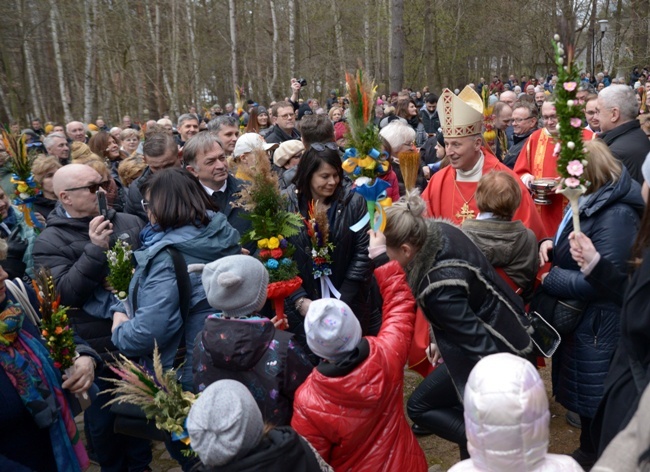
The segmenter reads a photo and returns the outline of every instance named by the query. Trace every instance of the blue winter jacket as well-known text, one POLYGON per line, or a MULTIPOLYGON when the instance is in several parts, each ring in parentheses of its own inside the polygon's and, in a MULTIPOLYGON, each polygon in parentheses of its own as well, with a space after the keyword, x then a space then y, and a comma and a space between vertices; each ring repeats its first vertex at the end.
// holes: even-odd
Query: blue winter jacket
MULTIPOLYGON (((573 228, 572 220, 563 228, 553 252, 553 266, 543 284, 544 290, 560 299, 583 300, 587 305, 575 332, 563 336, 560 346, 553 357, 553 391, 559 403, 582 416, 593 417, 602 396, 604 382, 612 355, 617 345, 620 333, 620 306, 611 301, 606 293, 599 291, 586 281, 582 272, 571 256, 568 237, 573 228)), ((632 245, 639 227, 640 218, 644 207, 640 192, 640 187, 623 166, 623 173, 617 182, 605 185, 592 194, 582 198, 580 204, 580 230, 591 239, 601 256, 614 264, 622 271, 626 271, 632 245)))
MULTIPOLYGON (((209 225, 198 228, 192 225, 157 233, 143 242, 143 246, 134 253, 137 267, 129 288, 129 299, 133 299, 135 283, 139 281, 136 311, 133 318, 117 327, 112 334, 112 341, 126 356, 140 357, 149 365, 154 348, 154 342, 157 342, 164 368, 171 369, 181 338, 182 320, 179 303, 179 291, 172 260, 165 248, 172 246, 182 254, 187 264, 208 263, 228 255, 240 254, 239 233, 229 224, 224 214, 211 212, 212 219, 209 225)), ((190 273, 192 289, 190 312, 185 324, 186 359, 181 375, 182 384, 188 389, 192 389, 192 356, 195 338, 202 329, 206 317, 215 311, 207 302, 200 274, 190 273)), ((125 311, 121 303, 112 307, 112 311, 125 311)))

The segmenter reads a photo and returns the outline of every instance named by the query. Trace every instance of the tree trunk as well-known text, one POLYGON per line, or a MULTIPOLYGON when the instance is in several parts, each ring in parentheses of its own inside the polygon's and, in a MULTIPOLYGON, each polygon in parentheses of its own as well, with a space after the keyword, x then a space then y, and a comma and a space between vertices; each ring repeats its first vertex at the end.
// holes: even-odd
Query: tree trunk
POLYGON ((45 118, 43 115, 42 101, 39 96, 37 85, 38 76, 36 76, 31 46, 31 39, 27 37, 28 31, 30 31, 31 27, 26 29, 22 18, 27 16, 23 14, 25 5, 21 1, 21 13, 18 22, 19 30, 22 35, 22 46, 25 62, 25 66, 30 98, 32 105, 32 110, 30 110, 34 115, 28 112, 31 118, 37 117, 42 120, 45 118))
POLYGON ((230 35, 231 62, 232 76, 232 86, 237 87, 239 83, 237 68, 237 36, 236 19, 235 0, 229 0, 229 13, 230 35))
POLYGON ((434 20, 433 5, 432 1, 426 2, 423 18, 424 38, 424 48, 423 55, 425 62, 425 85, 432 86, 434 72, 433 41, 433 37, 432 28, 434 20))
POLYGON ((86 51, 85 52, 84 83, 84 121, 87 123, 92 122, 94 101, 94 83, 93 70, 95 54, 95 19, 97 4, 97 0, 87 0, 85 3, 85 29, 84 34, 86 51))
POLYGON ((370 32, 370 22, 371 0, 364 0, 364 14, 363 18, 364 28, 364 67, 366 71, 371 71, 370 46, 370 41, 371 37, 370 32))
POLYGON ((179 89, 178 76, 179 48, 179 40, 180 36, 179 31, 179 20, 177 14, 177 2, 172 2, 172 21, 171 25, 172 31, 172 58, 171 62, 172 72, 172 77, 171 84, 166 80, 166 85, 169 91, 172 111, 175 117, 178 117, 180 108, 178 97, 178 87, 179 89))
MULTIPOLYGON (((295 59, 296 51, 296 15, 295 0, 288 0, 289 24, 289 70, 291 77, 295 77, 296 71, 296 63, 295 59)), ((274 24, 274 38, 277 30, 274 24)), ((274 53, 276 50, 274 46, 274 53)), ((274 97, 270 97, 271 99, 274 97)))
MULTIPOLYGON (((275 4, 274 0, 269 0, 269 3, 271 14, 273 32, 272 55, 272 76, 270 81, 267 86, 268 90, 268 94, 271 99, 273 98, 275 91, 275 86, 277 78, 278 72, 278 27, 275 8, 275 4)), ((290 56, 292 55, 290 51, 290 56)))
POLYGON ((333 13, 337 51, 341 74, 344 77, 346 69, 346 65, 345 58, 346 60, 343 38, 340 11, 338 7, 337 0, 331 0, 332 11, 333 13))
POLYGON ((57 0, 50 0, 50 22, 54 55, 57 72, 58 83, 60 95, 60 99, 63 107, 64 119, 66 123, 73 120, 72 114, 70 109, 69 98, 66 92, 65 72, 62 59, 58 36, 58 30, 57 21, 59 16, 58 11, 57 0))
POLYGON ((391 18, 390 22, 391 26, 391 34, 392 42, 390 48, 389 81, 389 87, 391 91, 401 91, 404 80, 404 35, 403 26, 404 4, 404 0, 391 0, 391 18))
POLYGON ((187 14, 187 27, 189 35, 189 44, 192 62, 192 76, 193 92, 191 95, 192 103, 198 108, 200 107, 199 100, 200 93, 199 72, 198 60, 195 42, 195 29, 196 27, 194 17, 194 8, 195 0, 187 0, 186 12, 187 14))

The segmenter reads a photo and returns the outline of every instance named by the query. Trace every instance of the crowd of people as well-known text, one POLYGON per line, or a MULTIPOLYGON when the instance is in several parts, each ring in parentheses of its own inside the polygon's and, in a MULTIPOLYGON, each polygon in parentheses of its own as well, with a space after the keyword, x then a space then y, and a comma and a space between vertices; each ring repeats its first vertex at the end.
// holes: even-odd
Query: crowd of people
POLYGON ((456 91, 403 90, 376 98, 374 122, 389 166, 379 177, 387 182, 386 230, 350 229, 364 218, 368 206, 341 165, 348 140, 348 99, 332 90, 323 108, 315 98, 300 99, 301 83, 293 78, 290 97, 264 106, 253 101, 189 110, 174 122, 167 116, 144 123, 124 115, 121 126, 111 128, 102 117, 91 123, 71 122, 63 126, 33 118, 27 130, 13 123, 10 132, 23 136, 33 158, 32 176, 40 192, 32 207, 43 229, 32 228, 11 198, 16 192, 6 146, 0 141, 0 395, 0 470, 83 470, 91 457, 105 472, 151 471, 151 441, 114 431, 115 412, 108 407, 112 358, 119 353, 151 367, 157 345, 164 370, 178 367, 182 388, 200 394, 185 423, 195 456, 185 454, 187 447, 168 437, 165 445, 184 470, 398 470, 427 471, 428 464, 416 436, 434 434, 458 445, 460 461, 453 471, 633 470, 648 462, 648 444, 630 444, 648 436, 647 428, 637 412, 650 377, 647 282, 650 215, 647 205, 650 183, 650 80, 637 70, 630 85, 603 73, 582 75, 575 100, 585 113, 582 123, 588 187, 579 204, 580 231, 573 227, 573 212, 565 197, 543 189, 546 182, 557 182, 558 115, 555 105, 556 76, 483 80, 456 91), (258 244, 241 238, 253 227, 245 205, 239 204, 248 168, 261 156, 270 163, 287 209, 307 221, 315 209, 326 214, 331 246, 330 292, 313 276, 313 242, 306 226, 288 237, 302 284, 284 300, 286 320, 277 318, 267 298, 268 270, 256 257, 258 244), (526 307, 539 293, 576 308, 579 318, 552 355, 553 396, 569 411, 567 419, 581 428, 579 445, 570 457, 548 454, 549 404, 537 368, 541 358, 526 307), (30 282, 39 266, 50 268, 61 304, 68 306, 79 354, 73 370, 61 377, 39 340, 37 322, 26 313, 39 310, 30 282), (118 300, 108 280, 108 252, 118 240, 130 244, 135 266, 126 302, 118 300), (403 407, 404 367, 425 358, 424 378, 403 407), (86 394, 93 400, 84 413, 86 445, 80 443, 71 419, 78 412, 74 394, 86 394), (414 189, 407 187, 400 157, 420 153, 414 189), (493 110, 491 138, 485 135, 483 89, 493 110), (631 450, 629 470, 613 459, 623 443, 631 450), (108 207, 102 214, 97 200, 102 193, 108 207))

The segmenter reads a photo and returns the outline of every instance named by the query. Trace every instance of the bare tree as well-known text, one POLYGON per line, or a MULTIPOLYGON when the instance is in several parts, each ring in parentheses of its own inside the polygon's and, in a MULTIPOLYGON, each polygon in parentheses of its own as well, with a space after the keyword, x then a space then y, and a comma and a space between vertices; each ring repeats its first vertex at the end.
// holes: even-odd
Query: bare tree
POLYGON ((50 25, 52 37, 52 41, 54 56, 57 72, 57 76, 61 103, 63 107, 65 123, 73 120, 72 114, 70 109, 69 98, 66 89, 66 85, 65 74, 58 35, 58 15, 59 17, 57 2, 56 0, 50 0, 50 25))
POLYGON ((403 27, 404 5, 403 0, 391 0, 391 27, 390 27, 392 42, 390 48, 389 79, 389 88, 392 90, 401 90, 404 80, 404 34, 403 27))
POLYGON ((83 115, 86 122, 91 122, 93 115, 94 95, 95 87, 93 73, 93 69, 95 58, 95 34, 94 30, 97 5, 97 0, 87 0, 85 3, 84 26, 84 35, 86 48, 85 55, 84 80, 84 111, 83 115))
POLYGON ((239 82, 237 67, 237 34, 236 19, 235 0, 229 0, 229 14, 230 36, 231 63, 232 75, 232 87, 238 86, 239 82))

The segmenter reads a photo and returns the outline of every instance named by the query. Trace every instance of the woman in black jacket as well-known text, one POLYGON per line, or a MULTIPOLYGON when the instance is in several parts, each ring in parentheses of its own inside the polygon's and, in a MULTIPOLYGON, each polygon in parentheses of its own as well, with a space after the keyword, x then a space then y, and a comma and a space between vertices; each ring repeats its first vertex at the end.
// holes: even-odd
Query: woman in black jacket
MULTIPOLYGON (((406 272, 409 285, 419 306, 431 325, 434 341, 429 350, 432 363, 437 366, 418 387, 409 400, 407 410, 409 417, 421 428, 459 445, 462 460, 468 458, 463 413, 463 397, 466 382, 473 367, 482 357, 502 351, 528 357, 533 351, 522 301, 498 275, 480 250, 461 229, 447 222, 424 218, 426 203, 414 192, 409 193, 386 210, 385 251, 391 260, 397 260, 406 272)), ((378 254, 374 248, 373 257, 378 254)))
MULTIPOLYGON (((552 250, 552 267, 548 273, 542 275, 542 286, 545 292, 560 300, 580 300, 584 307, 582 316, 574 332, 562 336, 562 342, 553 357, 553 392, 558 402, 568 409, 580 415, 582 425, 579 448, 572 455, 585 468, 596 461, 595 439, 591 435, 591 423, 603 393, 604 384, 610 361, 618 342, 620 327, 620 308, 603 292, 596 289, 586 281, 584 275, 571 256, 569 234, 574 230, 570 211, 568 209, 554 239, 545 241, 540 246, 540 259, 543 264, 549 261, 552 250)), ((580 231, 590 238, 601 255, 621 270, 625 270, 632 245, 638 229, 643 206, 639 185, 633 181, 624 166, 614 158, 605 144, 600 139, 584 143, 589 162, 585 169, 585 177, 591 184, 580 202, 580 231)))
MULTIPOLYGON (((358 231, 353 231, 349 228, 362 219, 368 210, 363 197, 345 186, 338 146, 334 143, 314 143, 301 159, 293 183, 285 191, 288 198, 288 210, 300 213, 303 218, 308 218, 308 207, 312 201, 317 208, 327 212, 329 224, 329 240, 333 245, 330 281, 341 294, 340 299, 349 305, 360 321, 364 335, 375 335, 378 331, 382 320, 377 304, 372 302, 370 296, 372 277, 371 263, 368 254, 368 224, 358 231)), ((313 276, 312 245, 305 226, 299 234, 288 239, 296 249, 293 258, 297 263, 303 283, 301 288, 288 299, 287 314, 290 328, 304 348, 308 350, 304 333, 303 320, 311 301, 322 297, 320 279, 313 276)))
MULTIPOLYGON (((592 434, 600 455, 613 438, 626 427, 637 408, 645 387, 650 383, 650 210, 647 205, 645 210, 631 255, 633 273, 630 277, 629 271, 614 264, 605 254, 600 252, 589 237, 582 233, 571 233, 569 237, 571 244, 571 254, 585 276, 586 280, 594 289, 622 307, 620 313, 620 338, 605 379, 603 396, 593 421, 592 434)), ((650 160, 647 160, 642 169, 644 177, 643 198, 647 203, 650 178, 650 160)))

